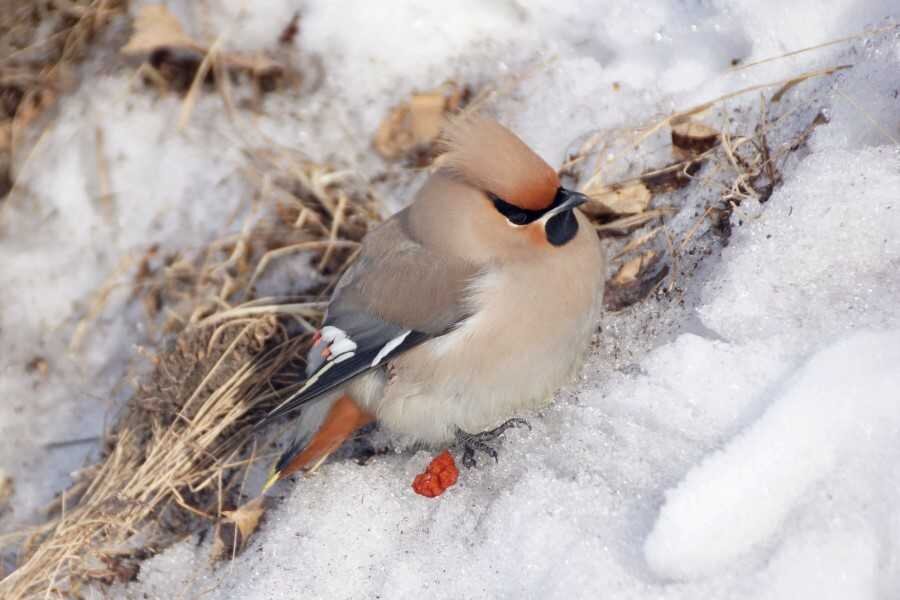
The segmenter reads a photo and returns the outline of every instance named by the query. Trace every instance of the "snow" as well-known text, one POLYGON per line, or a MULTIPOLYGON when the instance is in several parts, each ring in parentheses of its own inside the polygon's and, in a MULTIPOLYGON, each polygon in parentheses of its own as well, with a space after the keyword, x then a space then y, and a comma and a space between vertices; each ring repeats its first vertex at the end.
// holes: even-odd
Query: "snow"
MULTIPOLYGON (((2 206, 0 245, 0 467, 15 478, 14 512, 0 516, 3 529, 30 521, 92 449, 88 443, 50 451, 43 444, 96 436, 127 392, 116 384, 134 369, 135 347, 153 340, 119 284, 78 350, 69 348, 76 324, 123 256, 136 257, 154 242, 186 251, 233 232, 230 216, 247 203, 248 190, 239 173, 243 148, 278 143, 372 176, 385 168, 370 150, 371 135, 392 103, 451 78, 477 85, 500 81, 490 108, 555 165, 593 133, 629 128, 743 87, 838 64, 854 64, 850 71, 797 85, 782 100, 777 143, 790 143, 821 109, 830 118, 781 166, 785 181, 763 206, 747 201, 733 213, 730 243, 681 276, 683 302, 660 300, 608 317, 581 377, 540 414, 528 416, 534 430, 508 432, 498 464, 482 463, 437 501, 416 497, 408 486, 432 457, 426 450, 376 457, 366 466, 332 460, 314 476, 275 488, 276 504, 246 551, 233 562, 211 568, 208 542, 190 539, 145 562, 136 582, 109 592, 121 598, 220 597, 254 600, 266 598, 485 597, 570 598, 888 598, 900 596, 900 309, 900 102, 895 91, 900 45, 896 30, 732 72, 731 59, 746 63, 886 25, 898 16, 892 2, 691 2, 660 0, 638 3, 557 1, 460 3, 450 9, 410 2, 372 3, 226 2, 205 21, 189 3, 169 3, 194 31, 226 32, 225 48, 253 51, 270 48, 295 11, 301 13, 295 60, 320 60, 323 79, 315 88, 271 95, 257 117, 240 111, 232 124, 215 95, 201 97, 185 132, 175 130, 181 102, 134 89, 127 72, 103 72, 62 102, 61 113, 23 172, 27 200, 2 206), (111 201, 100 203, 95 146, 99 129, 109 163, 111 201), (34 356, 46 356, 51 368, 45 380, 24 368, 34 356)), ((713 191, 690 188, 671 197, 679 212, 668 224, 676 235, 688 231, 713 191)), ((613 146, 604 157, 609 181, 657 163, 657 157, 613 146)), ((309 264, 301 256, 295 264, 279 264, 261 282, 267 294, 288 293, 309 264)), ((760 97, 753 94, 729 101, 734 130, 752 129, 760 97)), ((421 173, 381 186, 387 212, 403 205, 421 173)))
POLYGON ((773 397, 765 413, 723 449, 706 457, 700 465, 691 469, 678 486, 666 494, 666 500, 645 545, 645 555, 652 570, 665 576, 689 578, 712 574, 754 546, 771 539, 804 494, 835 471, 841 458, 858 451, 872 439, 882 442, 900 432, 900 413, 897 409, 897 391, 900 387, 900 330, 884 333, 860 332, 832 344, 814 354, 773 397))

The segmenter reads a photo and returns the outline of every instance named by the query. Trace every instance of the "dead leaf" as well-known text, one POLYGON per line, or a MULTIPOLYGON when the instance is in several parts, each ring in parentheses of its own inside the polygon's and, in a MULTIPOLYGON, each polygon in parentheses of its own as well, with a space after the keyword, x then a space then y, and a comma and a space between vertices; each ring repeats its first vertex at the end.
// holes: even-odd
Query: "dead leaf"
POLYGON ((694 161, 682 161, 642 175, 640 179, 654 195, 668 192, 683 188, 691 181, 693 176, 699 171, 703 163, 703 159, 699 159, 694 161))
POLYGON ((127 43, 121 50, 124 54, 149 54, 161 48, 187 49, 205 54, 206 49, 197 43, 189 36, 185 32, 178 18, 169 11, 167 7, 160 5, 149 5, 142 7, 135 21, 133 34, 127 43))
POLYGON ((380 125, 374 137, 373 144, 377 152, 385 159, 394 160, 410 156, 418 151, 424 155, 425 165, 429 164, 433 158, 433 144, 439 136, 446 116, 459 111, 466 103, 470 95, 469 88, 450 82, 443 86, 426 92, 413 94, 409 102, 394 107, 380 125))
POLYGON ((410 105, 410 121, 413 137, 417 143, 427 143, 435 139, 440 133, 447 102, 445 97, 441 94, 419 94, 412 97, 410 105))
POLYGON ((223 514, 230 520, 235 523, 244 541, 245 541, 254 533, 265 510, 263 497, 257 497, 233 511, 223 511, 223 514))
POLYGON ((225 518, 219 525, 210 558, 215 561, 233 557, 243 550, 247 542, 256 530, 265 511, 265 497, 260 496, 231 511, 221 511, 225 518))
POLYGON ((398 158, 412 149, 416 142, 409 124, 409 118, 410 109, 408 105, 402 105, 392 109, 388 115, 382 122, 375 135, 374 142, 375 149, 383 158, 391 160, 398 158))
POLYGON ((716 146, 719 140, 719 131, 701 122, 687 118, 671 124, 671 138, 673 146, 673 155, 682 160, 698 156, 716 146))
POLYGON ((625 262, 607 283, 604 293, 604 307, 611 312, 621 310, 638 302, 647 296, 669 272, 669 266, 664 264, 661 268, 657 268, 661 261, 662 255, 655 251, 648 251, 638 256, 625 262))
MULTIPOLYGON (((188 91, 211 48, 199 43, 186 33, 177 17, 164 6, 150 5, 142 8, 135 21, 134 32, 126 45, 121 49, 122 53, 131 56, 147 56, 151 64, 165 81, 181 92, 188 91)), ((251 56, 217 50, 211 58, 216 64, 234 72, 245 73, 252 77, 262 92, 272 91, 286 74, 282 66, 266 56, 256 54, 251 56)), ((210 64, 202 75, 205 83, 213 83, 215 70, 210 64)))
POLYGON ((642 213, 648 209, 652 195, 649 189, 640 180, 622 185, 604 186, 593 189, 587 188, 584 193, 590 197, 591 202, 582 205, 582 210, 590 216, 617 215, 630 215, 642 213))
POLYGON ((616 285, 626 285, 636 280, 639 273, 649 265, 653 264, 658 259, 659 255, 657 252, 651 250, 643 253, 639 256, 629 260, 622 264, 618 270, 613 276, 610 281, 616 285))
POLYGON ((657 218, 660 218, 674 211, 670 208, 666 207, 662 207, 649 210, 639 214, 621 217, 608 223, 596 224, 594 226, 600 237, 616 237, 626 235, 635 229, 657 218))

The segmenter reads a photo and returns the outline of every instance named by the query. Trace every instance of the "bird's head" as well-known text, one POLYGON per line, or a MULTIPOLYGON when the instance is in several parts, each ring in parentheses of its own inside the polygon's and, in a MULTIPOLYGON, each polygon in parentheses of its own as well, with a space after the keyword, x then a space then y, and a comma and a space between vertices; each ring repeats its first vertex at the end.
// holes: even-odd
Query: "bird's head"
POLYGON ((584 219, 574 214, 573 209, 588 199, 583 194, 561 187, 556 171, 507 128, 486 117, 468 115, 449 121, 442 136, 445 153, 439 158, 435 196, 454 196, 441 201, 441 211, 454 214, 464 222, 452 223, 456 228, 469 231, 456 234, 468 237, 471 245, 484 248, 495 257, 529 258, 537 252, 544 252, 565 246, 575 238, 584 219))

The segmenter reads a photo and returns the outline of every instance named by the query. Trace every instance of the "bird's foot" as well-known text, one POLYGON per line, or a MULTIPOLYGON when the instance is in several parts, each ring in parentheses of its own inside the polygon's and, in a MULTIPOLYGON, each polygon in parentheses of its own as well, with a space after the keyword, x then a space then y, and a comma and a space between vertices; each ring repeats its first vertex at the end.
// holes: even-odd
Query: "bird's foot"
POLYGON ((498 462, 498 452, 490 443, 495 441, 507 430, 513 427, 526 427, 531 431, 531 426, 525 419, 513 417, 494 429, 475 434, 468 433, 460 429, 456 430, 456 441, 463 451, 462 462, 467 469, 476 466, 475 453, 480 452, 486 454, 498 462))

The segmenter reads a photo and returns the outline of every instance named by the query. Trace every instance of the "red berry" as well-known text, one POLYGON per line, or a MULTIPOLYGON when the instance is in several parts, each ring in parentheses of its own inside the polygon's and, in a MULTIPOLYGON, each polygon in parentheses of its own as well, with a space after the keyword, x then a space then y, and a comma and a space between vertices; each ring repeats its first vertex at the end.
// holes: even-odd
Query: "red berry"
POLYGON ((424 472, 415 477, 412 487, 417 494, 428 497, 435 497, 440 495, 448 488, 457 482, 459 472, 451 454, 445 450, 431 461, 424 472))

